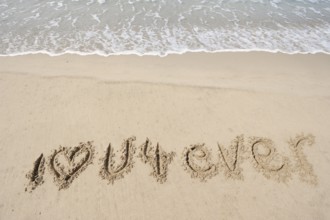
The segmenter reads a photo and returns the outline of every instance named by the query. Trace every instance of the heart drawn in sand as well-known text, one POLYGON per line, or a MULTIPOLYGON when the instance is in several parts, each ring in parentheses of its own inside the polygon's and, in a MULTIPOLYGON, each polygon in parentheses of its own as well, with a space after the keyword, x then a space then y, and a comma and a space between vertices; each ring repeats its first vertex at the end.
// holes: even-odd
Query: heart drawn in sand
POLYGON ((94 149, 91 142, 81 143, 77 146, 72 148, 73 147, 61 147, 53 152, 49 159, 49 167, 54 176, 55 183, 59 186, 59 189, 63 189, 68 188, 74 179, 79 176, 80 173, 86 169, 89 164, 91 164, 94 157, 94 149))

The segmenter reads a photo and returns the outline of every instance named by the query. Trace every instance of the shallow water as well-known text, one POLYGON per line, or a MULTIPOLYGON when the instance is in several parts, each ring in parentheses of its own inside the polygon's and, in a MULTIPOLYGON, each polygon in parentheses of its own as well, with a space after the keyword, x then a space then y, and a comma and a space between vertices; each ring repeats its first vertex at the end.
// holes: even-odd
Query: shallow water
POLYGON ((188 51, 206 51, 210 52, 221 51, 281 51, 287 53, 310 53, 321 52, 330 53, 330 0, 200 0, 126 0, 61 0, 57 1, 43 0, 0 0, 0 30, 1 36, 0 55, 11 55, 35 53, 41 52, 53 55, 67 53, 110 55, 119 54, 140 54, 165 55, 171 53, 182 53, 188 51))

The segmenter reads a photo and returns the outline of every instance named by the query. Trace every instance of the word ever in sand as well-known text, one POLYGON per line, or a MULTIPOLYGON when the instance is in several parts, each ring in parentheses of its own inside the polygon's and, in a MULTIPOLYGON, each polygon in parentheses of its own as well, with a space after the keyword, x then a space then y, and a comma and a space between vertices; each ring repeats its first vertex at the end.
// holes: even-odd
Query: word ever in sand
MULTIPOLYGON (((231 179, 243 180, 242 166, 243 160, 250 160, 256 170, 268 179, 272 179, 281 182, 286 182, 291 178, 292 174, 297 173, 302 181, 315 185, 317 184, 317 178, 313 171, 313 167, 308 161, 306 156, 303 152, 303 147, 306 145, 312 146, 314 142, 314 136, 301 134, 289 140, 288 143, 290 149, 292 161, 288 157, 280 155, 277 151, 272 140, 268 138, 252 137, 245 141, 243 135, 236 137, 231 143, 229 147, 224 147, 218 143, 217 153, 212 154, 210 149, 203 144, 194 144, 184 148, 181 157, 182 165, 185 170, 191 177, 205 181, 217 175, 222 171, 226 178, 231 179), (211 160, 216 155, 216 161, 211 160)), ((120 179, 125 177, 133 169, 136 155, 142 162, 150 167, 151 175, 157 182, 162 183, 166 182, 168 174, 168 168, 175 156, 175 152, 166 152, 158 143, 154 146, 148 138, 140 147, 136 148, 134 144, 135 136, 124 140, 121 148, 115 152, 115 149, 110 143, 104 152, 104 157, 100 159, 100 168, 99 173, 100 177, 109 183, 113 184, 120 179)), ((33 169, 26 175, 29 181, 25 191, 32 191, 39 186, 43 184, 46 167, 48 167, 49 173, 54 177, 54 183, 58 186, 59 190, 68 188, 73 181, 89 166, 92 164, 95 156, 95 148, 91 142, 86 142, 74 147, 60 147, 52 152, 47 159, 42 153, 33 164, 33 169)))

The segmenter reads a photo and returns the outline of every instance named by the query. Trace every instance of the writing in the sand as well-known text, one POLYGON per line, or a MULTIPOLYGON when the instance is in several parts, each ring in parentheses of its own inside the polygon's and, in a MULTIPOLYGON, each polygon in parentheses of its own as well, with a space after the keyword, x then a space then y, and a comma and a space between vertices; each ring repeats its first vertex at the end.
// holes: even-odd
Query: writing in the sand
MULTIPOLYGON (((306 156, 303 151, 303 147, 306 145, 312 146, 314 142, 314 136, 301 134, 289 140, 288 144, 291 154, 293 160, 289 161, 289 157, 281 155, 277 152, 272 140, 268 138, 254 137, 249 137, 246 142, 243 135, 238 136, 232 140, 230 146, 225 147, 218 143, 216 153, 211 153, 211 150, 203 144, 194 144, 184 148, 181 157, 183 168, 192 178, 196 178, 202 181, 212 178, 222 172, 226 178, 231 179, 244 180, 242 164, 246 159, 251 161, 256 171, 261 173, 265 178, 275 180, 279 182, 286 182, 291 178, 293 174, 297 173, 300 180, 310 184, 317 184, 317 176, 314 174, 312 165, 308 161, 306 156)), ((162 183, 167 181, 169 167, 173 160, 176 154, 173 152, 166 152, 159 144, 153 145, 148 138, 137 149, 135 146, 136 137, 131 137, 124 140, 120 149, 116 151, 119 155, 115 155, 115 148, 110 143, 105 151, 104 157, 100 159, 100 164, 99 176, 109 183, 113 184, 120 179, 125 177, 134 167, 134 161, 136 157, 149 166, 151 171, 151 175, 157 182, 162 183)), ((26 175, 29 181, 25 190, 30 192, 42 184, 44 180, 45 168, 47 167, 55 182, 59 190, 68 188, 73 181, 93 162, 95 155, 95 148, 92 142, 86 142, 74 147, 60 147, 52 152, 47 159, 42 153, 33 164, 33 169, 26 175)))

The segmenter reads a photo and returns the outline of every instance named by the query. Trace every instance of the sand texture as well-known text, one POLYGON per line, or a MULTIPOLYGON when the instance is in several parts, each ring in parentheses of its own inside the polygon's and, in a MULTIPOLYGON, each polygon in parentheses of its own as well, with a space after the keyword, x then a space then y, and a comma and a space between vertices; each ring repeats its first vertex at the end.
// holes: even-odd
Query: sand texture
POLYGON ((0 58, 0 219, 261 219, 330 219, 330 55, 292 55, 261 53, 230 53, 208 54, 197 54, 173 55, 163 58, 156 57, 120 56, 108 57, 65 55, 57 57, 34 55, 0 58))

